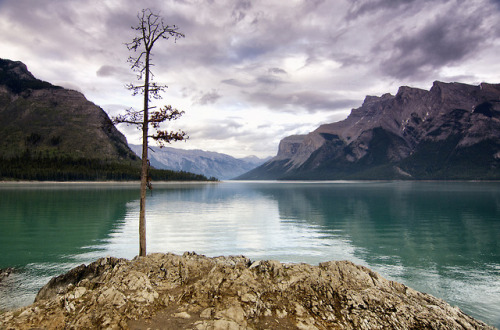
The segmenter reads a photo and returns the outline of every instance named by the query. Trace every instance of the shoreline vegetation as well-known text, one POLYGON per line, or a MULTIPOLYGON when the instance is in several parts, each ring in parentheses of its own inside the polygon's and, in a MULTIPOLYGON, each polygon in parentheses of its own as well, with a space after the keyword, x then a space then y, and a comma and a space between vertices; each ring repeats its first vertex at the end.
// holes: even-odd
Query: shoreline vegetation
MULTIPOLYGON (((8 159, 0 158, 0 181, 34 181, 63 182, 72 181, 76 182, 85 181, 131 181, 140 180, 140 168, 137 162, 118 162, 109 160, 66 157, 51 157, 24 155, 25 156, 8 159)), ((217 178, 208 178, 204 175, 181 171, 164 170, 152 168, 148 171, 153 181, 217 181, 217 178)))
MULTIPOLYGON (((55 185, 64 185, 68 186, 73 185, 110 185, 129 186, 133 186, 140 185, 140 180, 126 180, 120 181, 116 180, 100 181, 38 181, 16 180, 0 180, 0 185, 55 185)), ((184 181, 180 180, 176 181, 175 180, 153 181, 153 185, 157 186, 177 184, 200 184, 215 183, 219 183, 222 181, 208 179, 199 181, 193 180, 184 181)))
POLYGON ((387 280, 372 270, 348 261, 333 261, 321 263, 317 266, 305 264, 287 264, 272 260, 254 261, 242 256, 215 257, 211 258, 187 252, 182 255, 156 253, 130 260, 108 257, 100 259, 88 265, 81 265, 60 276, 55 277, 40 290, 33 304, 13 311, 0 312, 0 328, 11 329, 48 328, 91 328, 142 329, 155 328, 178 329, 253 329, 267 328, 290 329, 381 329, 385 328, 412 329, 420 328, 447 329, 496 329, 463 313, 460 309, 430 295, 416 291, 400 283, 387 280))

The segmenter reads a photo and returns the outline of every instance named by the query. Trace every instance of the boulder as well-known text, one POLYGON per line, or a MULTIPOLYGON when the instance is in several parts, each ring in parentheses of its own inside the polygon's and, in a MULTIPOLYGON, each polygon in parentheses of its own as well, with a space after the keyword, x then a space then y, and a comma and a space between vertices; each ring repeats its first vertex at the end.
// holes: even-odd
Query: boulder
POLYGON ((61 276, 52 279, 39 293, 33 305, 0 315, 0 328, 118 328, 260 329, 271 328, 302 329, 329 329, 333 328, 350 329, 419 329, 423 328, 444 329, 494 329, 486 324, 467 315, 460 310, 433 296, 413 290, 402 284, 388 280, 367 268, 348 261, 331 261, 314 266, 306 264, 286 264, 275 261, 263 261, 251 262, 247 257, 237 256, 210 258, 192 253, 186 253, 182 256, 171 254, 151 254, 146 257, 138 257, 130 261, 125 259, 103 258, 87 266, 82 265, 61 276))

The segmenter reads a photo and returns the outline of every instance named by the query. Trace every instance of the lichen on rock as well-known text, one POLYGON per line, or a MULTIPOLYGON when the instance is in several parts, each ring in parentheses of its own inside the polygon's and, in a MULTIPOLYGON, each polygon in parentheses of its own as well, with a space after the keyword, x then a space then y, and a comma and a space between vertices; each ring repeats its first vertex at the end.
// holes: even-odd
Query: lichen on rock
POLYGON ((339 329, 418 329, 422 328, 447 329, 494 329, 480 321, 476 320, 440 299, 414 290, 399 283, 387 280, 367 268, 345 261, 333 261, 314 266, 303 264, 285 264, 275 261, 261 261, 253 262, 242 256, 208 258, 194 253, 186 253, 182 256, 171 254, 153 254, 131 260, 111 258, 102 258, 87 266, 83 265, 53 279, 41 289, 33 305, 0 315, 0 328, 13 329, 46 328, 90 328, 143 329, 152 328, 175 329, 339 329))

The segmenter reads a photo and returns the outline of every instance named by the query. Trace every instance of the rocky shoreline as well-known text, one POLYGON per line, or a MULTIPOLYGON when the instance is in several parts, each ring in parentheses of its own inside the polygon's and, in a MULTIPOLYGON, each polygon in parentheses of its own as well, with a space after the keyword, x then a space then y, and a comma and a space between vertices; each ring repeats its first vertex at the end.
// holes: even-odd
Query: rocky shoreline
POLYGON ((3 279, 7 277, 13 272, 15 271, 14 268, 12 268, 8 267, 10 268, 0 269, 0 281, 1 283, 3 279))
POLYGON ((0 315, 0 329, 82 329, 95 328, 118 329, 354 329, 495 329, 482 322, 474 319, 442 300, 414 290, 396 282, 387 280, 369 269, 346 261, 334 261, 322 263, 318 266, 303 264, 283 264, 276 261, 263 261, 253 262, 242 256, 210 258, 192 253, 186 253, 182 256, 171 254, 152 254, 130 260, 107 257, 88 265, 82 265, 63 275, 54 278, 39 291, 34 304, 14 311, 6 312, 0 315))

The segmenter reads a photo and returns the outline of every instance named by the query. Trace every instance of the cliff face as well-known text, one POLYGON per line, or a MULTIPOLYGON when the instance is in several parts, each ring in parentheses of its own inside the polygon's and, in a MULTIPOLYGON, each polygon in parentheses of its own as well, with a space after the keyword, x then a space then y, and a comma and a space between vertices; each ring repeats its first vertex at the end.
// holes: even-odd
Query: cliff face
POLYGON ((299 150, 303 144, 306 135, 294 135, 285 138, 281 140, 279 145, 278 152, 276 158, 283 159, 290 159, 297 156, 299 150))
POLYGON ((102 109, 86 99, 83 94, 72 90, 68 90, 37 79, 29 72, 23 63, 0 59, 0 158, 9 159, 26 154, 42 156, 46 158, 59 157, 99 159, 114 161, 128 161, 135 160, 136 156, 128 147, 126 139, 115 127, 107 115, 102 109))
POLYGON ((182 256, 170 254, 153 254, 130 261, 123 259, 103 258, 87 266, 82 265, 61 276, 54 278, 41 289, 34 304, 16 311, 0 314, 0 328, 12 329, 53 328, 111 328, 226 329, 459 329, 494 329, 484 323, 474 319, 440 299, 418 292, 399 283, 387 280, 367 268, 345 261, 334 261, 322 263, 318 266, 303 264, 283 264, 276 261, 264 261, 252 262, 243 256, 209 258, 191 253, 186 253, 182 256))
MULTIPOLYGON (((435 82, 429 91, 408 87, 400 87, 396 95, 385 94, 380 97, 367 96, 361 108, 353 109, 348 118, 340 122, 323 125, 303 138, 299 144, 294 146, 294 152, 282 152, 262 166, 240 177, 246 179, 500 179, 500 84, 495 85, 483 83, 477 87, 464 84, 435 82)), ((281 141, 286 144, 288 137, 281 141)))

